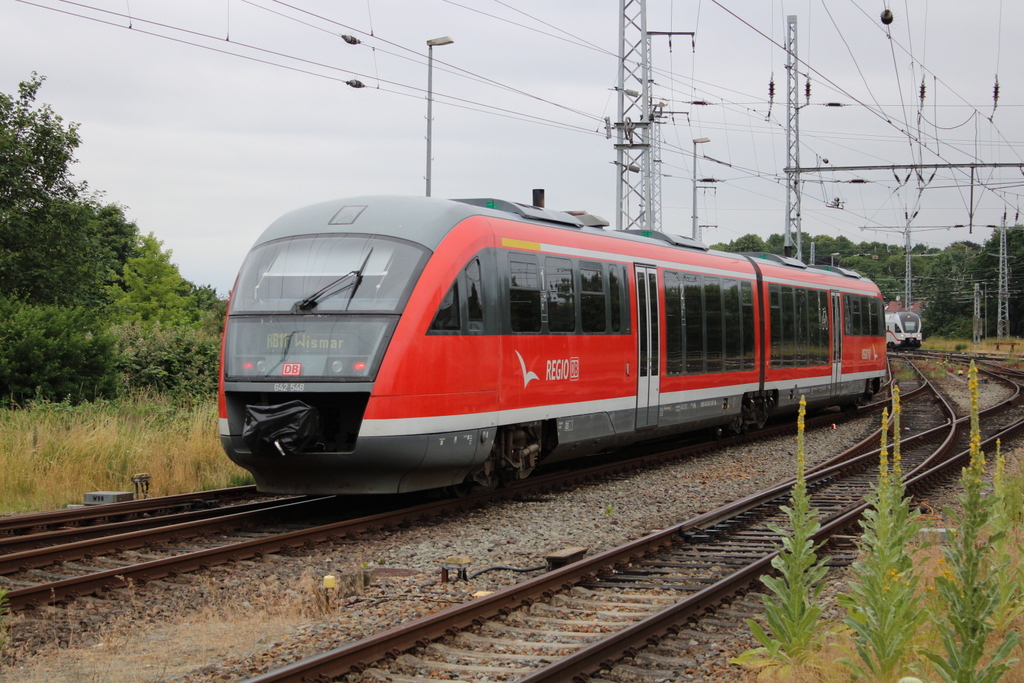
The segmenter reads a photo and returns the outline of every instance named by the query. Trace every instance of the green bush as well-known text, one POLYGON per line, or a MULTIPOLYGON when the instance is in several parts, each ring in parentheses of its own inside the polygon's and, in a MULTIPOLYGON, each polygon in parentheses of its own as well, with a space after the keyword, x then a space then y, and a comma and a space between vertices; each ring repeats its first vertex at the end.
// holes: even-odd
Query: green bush
POLYGON ((122 389, 129 392, 150 389, 179 396, 210 397, 216 395, 220 344, 219 337, 192 327, 176 327, 132 322, 113 326, 111 330, 117 340, 117 368, 120 373, 122 389))
POLYGON ((85 309, 44 305, 35 306, 0 298, 0 402, 22 402, 38 399, 79 401, 114 395, 116 388, 116 372, 113 340, 94 313, 85 309))

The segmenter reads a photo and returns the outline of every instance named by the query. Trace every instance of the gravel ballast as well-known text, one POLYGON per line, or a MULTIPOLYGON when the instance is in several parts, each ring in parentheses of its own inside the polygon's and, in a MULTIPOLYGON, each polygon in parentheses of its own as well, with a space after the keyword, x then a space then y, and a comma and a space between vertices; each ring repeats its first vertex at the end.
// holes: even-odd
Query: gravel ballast
MULTIPOLYGON (((140 589, 134 599, 117 602, 117 614, 111 615, 110 600, 80 599, 67 610, 44 610, 43 622, 50 618, 49 644, 18 642, 20 615, 14 615, 3 678, 9 681, 133 680, 142 681, 236 681, 330 649, 467 600, 478 590, 492 590, 521 581, 528 575, 509 571, 489 571, 470 581, 439 582, 440 564, 447 556, 460 555, 471 557, 470 573, 492 566, 529 567, 544 565, 544 554, 569 546, 584 546, 594 553, 691 517, 795 476, 796 439, 785 437, 700 456, 600 483, 472 510, 461 516, 366 536, 354 541, 224 566, 140 589), (353 583, 350 595, 327 607, 318 602, 320 580, 329 573, 353 583)), ((704 680, 739 680, 748 675, 726 661, 753 644, 745 629, 723 632, 715 647, 694 659, 704 680)), ((829 458, 877 428, 877 417, 865 417, 806 435, 807 460, 811 464, 829 458)), ((966 394, 966 380, 952 377, 942 383, 961 400, 966 394)), ((837 571, 825 595, 833 595, 841 587, 842 573, 837 571)))

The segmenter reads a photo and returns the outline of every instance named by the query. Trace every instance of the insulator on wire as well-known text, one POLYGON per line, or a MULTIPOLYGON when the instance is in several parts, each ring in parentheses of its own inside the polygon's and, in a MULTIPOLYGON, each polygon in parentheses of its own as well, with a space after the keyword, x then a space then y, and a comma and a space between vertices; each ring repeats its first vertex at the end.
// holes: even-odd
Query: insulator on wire
POLYGON ((769 83, 768 91, 769 95, 769 104, 774 103, 775 89, 776 88, 773 76, 769 83))
POLYGON ((926 91, 926 84, 925 79, 923 76, 919 91, 919 95, 920 101, 923 105, 925 99, 926 91))
POLYGON ((811 93, 811 81, 808 77, 805 83, 805 101, 809 104, 811 93))
POLYGON ((993 91, 993 110, 997 107, 998 103, 999 95, 1000 88, 998 80, 998 75, 995 75, 995 81, 993 91))

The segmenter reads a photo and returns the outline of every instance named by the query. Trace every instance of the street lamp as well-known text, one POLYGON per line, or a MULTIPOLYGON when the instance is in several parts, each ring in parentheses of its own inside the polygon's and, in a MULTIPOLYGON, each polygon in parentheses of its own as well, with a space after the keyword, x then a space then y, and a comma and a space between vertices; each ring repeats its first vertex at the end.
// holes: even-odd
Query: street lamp
POLYGON ((439 46, 448 45, 454 42, 452 38, 445 36, 425 41, 428 47, 428 73, 427 96, 427 124, 426 147, 426 192, 425 196, 431 197, 431 152, 432 130, 432 104, 433 96, 432 92, 433 46, 439 46))
POLYGON ((831 260, 831 266, 835 268, 835 259, 841 255, 840 252, 834 252, 830 254, 831 260))
POLYGON ((695 239, 700 239, 698 226, 697 205, 697 145, 710 142, 710 138, 705 137, 693 139, 694 150, 693 155, 693 203, 692 226, 692 237, 695 239))

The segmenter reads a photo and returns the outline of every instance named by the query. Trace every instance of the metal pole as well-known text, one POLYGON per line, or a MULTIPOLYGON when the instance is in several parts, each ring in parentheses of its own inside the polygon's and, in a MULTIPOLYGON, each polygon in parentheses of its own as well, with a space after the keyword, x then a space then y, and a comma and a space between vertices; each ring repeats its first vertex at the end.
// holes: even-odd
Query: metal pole
POLYGON ((427 96, 427 124, 426 147, 426 186, 425 197, 431 197, 431 176, 432 112, 432 81, 433 45, 428 42, 428 73, 427 96))
POLYGON ((432 135, 432 105, 433 97, 432 90, 433 52, 433 47, 451 44, 454 42, 449 36, 426 40, 428 47, 428 72, 427 95, 427 124, 426 147, 426 187, 425 196, 430 198, 431 194, 432 135))
POLYGON ((696 138, 693 142, 693 179, 692 188, 693 192, 692 205, 693 209, 692 220, 692 235, 693 239, 700 239, 699 233, 697 209, 697 143, 696 138))

